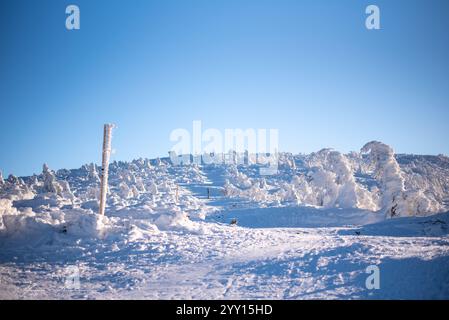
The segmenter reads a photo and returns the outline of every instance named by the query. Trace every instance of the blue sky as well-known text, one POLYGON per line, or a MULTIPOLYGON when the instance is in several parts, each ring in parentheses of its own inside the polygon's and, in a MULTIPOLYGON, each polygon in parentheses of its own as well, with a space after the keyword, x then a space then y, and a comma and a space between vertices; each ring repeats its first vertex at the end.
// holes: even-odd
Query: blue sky
POLYGON ((447 32, 449 28, 449 1, 361 1, 239 0, 125 1, 103 0, 41 1, 1 0, 0 5, 0 169, 5 174, 27 175, 40 171, 44 161, 52 168, 73 168, 89 162, 100 162, 102 123, 112 122, 118 125, 113 137, 114 159, 125 160, 141 157, 165 156, 173 144, 169 139, 170 132, 177 128, 191 129, 193 120, 201 120, 204 128, 279 128, 280 149, 293 152, 312 152, 328 146, 343 151, 359 150, 366 141, 379 140, 391 145, 399 153, 449 154, 449 46, 447 32), (381 12, 381 30, 371 32, 365 28, 365 7, 370 4, 379 5, 381 12), (81 30, 71 31, 65 29, 65 7, 70 4, 78 5, 81 12, 81 30))

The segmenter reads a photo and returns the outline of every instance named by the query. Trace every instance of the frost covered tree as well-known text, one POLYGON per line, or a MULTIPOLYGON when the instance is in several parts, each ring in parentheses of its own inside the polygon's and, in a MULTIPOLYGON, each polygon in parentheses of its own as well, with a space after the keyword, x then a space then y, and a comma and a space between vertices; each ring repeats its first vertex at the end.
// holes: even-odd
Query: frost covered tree
POLYGON ((292 179, 291 184, 293 185, 297 195, 298 195, 298 199, 300 203, 309 204, 316 204, 316 197, 314 192, 305 175, 295 175, 292 179))
POLYGON ((32 187, 36 187, 39 183, 38 176, 35 174, 34 173, 30 180, 30 184, 32 187))
POLYGON ((240 188, 250 188, 253 184, 250 178, 242 172, 239 172, 239 171, 236 165, 230 165, 228 169, 227 175, 228 175, 233 184, 240 188))
POLYGON ((406 190, 404 177, 400 167, 395 157, 393 149, 389 146, 383 143, 377 141, 373 141, 366 144, 361 150, 362 153, 366 153, 374 171, 374 175, 380 186, 380 196, 382 209, 388 217, 395 217, 415 215, 422 215, 433 210, 429 200, 422 191, 406 190))
POLYGON ((4 184, 4 180, 1 170, 0 173, 0 186, 4 184))
POLYGON ((120 195, 122 198, 127 199, 132 198, 134 195, 131 188, 124 182, 121 182, 119 185, 120 195))
POLYGON ((135 185, 138 191, 141 192, 146 192, 145 184, 144 183, 143 179, 139 177, 140 178, 137 178, 135 185))
POLYGON ((267 186, 267 182, 265 178, 261 178, 259 183, 259 187, 262 189, 266 189, 268 185, 267 186))
POLYGON ((76 198, 75 197, 71 190, 70 186, 68 182, 68 181, 63 180, 58 182, 61 188, 62 188, 62 192, 61 194, 64 198, 72 200, 76 198))
POLYGON ((296 170, 296 163, 294 158, 292 158, 291 161, 290 167, 292 170, 296 170))
POLYGON ((127 182, 131 184, 131 185, 135 185, 137 183, 137 179, 135 173, 134 175, 134 171, 130 170, 128 170, 126 176, 126 178, 127 182))
POLYGON ((296 170, 296 164, 294 158, 292 154, 283 154, 285 153, 281 154, 280 155, 279 163, 284 165, 289 170, 296 170))
POLYGON ((7 179, 7 182, 11 184, 12 185, 17 185, 19 182, 18 178, 15 175, 11 174, 10 174, 7 179))
POLYGON ((94 187, 90 186, 89 186, 86 191, 84 195, 83 196, 84 199, 88 201, 93 199, 98 200, 100 199, 100 188, 97 186, 94 187))
POLYGON ((16 200, 32 199, 34 197, 34 193, 29 186, 25 183, 23 179, 10 174, 6 180, 2 180, 0 184, 0 198, 3 198, 15 201, 16 200))
POLYGON ((226 179, 223 188, 223 192, 224 196, 229 197, 235 197, 239 196, 240 192, 240 190, 230 183, 229 179, 226 179))
POLYGON ((280 190, 274 194, 274 198, 279 201, 293 203, 294 205, 298 205, 302 202, 301 199, 301 195, 296 188, 295 183, 290 183, 284 182, 280 184, 280 190))
POLYGON ((17 209, 13 207, 13 201, 9 199, 0 199, 0 230, 3 228, 5 228, 5 224, 4 226, 3 221, 2 216, 5 215, 17 214, 18 213, 17 209))
POLYGON ((406 207, 404 201, 405 188, 404 181, 400 167, 395 158, 393 149, 389 146, 383 143, 377 141, 373 141, 366 144, 362 147, 361 152, 367 154, 369 160, 373 166, 375 179, 379 182, 380 186, 381 200, 382 209, 388 217, 401 216, 409 215, 409 213, 405 211, 406 207))
POLYGON ((96 182, 100 182, 100 178, 98 172, 94 163, 92 163, 88 165, 86 169, 87 169, 88 173, 87 177, 89 181, 96 182))
POLYGON ((59 194, 61 194, 63 190, 62 186, 57 182, 55 174, 50 170, 47 164, 44 164, 43 167, 42 177, 43 177, 44 184, 43 188, 44 192, 59 194))
POLYGON ((337 151, 330 149, 323 149, 318 152, 311 154, 307 162, 312 169, 309 173, 310 180, 310 184, 316 197, 316 205, 327 207, 333 207, 335 206, 347 208, 354 207, 369 209, 373 209, 375 206, 367 190, 357 184, 354 175, 354 170, 349 159, 344 155, 337 151))
POLYGON ((147 190, 153 195, 157 195, 158 193, 158 188, 155 182, 154 181, 150 181, 148 184, 148 186, 147 190))
POLYGON ((246 190, 242 191, 244 196, 252 201, 260 202, 264 202, 268 200, 269 195, 266 189, 260 187, 260 183, 259 182, 255 182, 251 187, 246 190))
POLYGON ((151 161, 149 159, 145 159, 144 161, 145 165, 144 164, 145 169, 150 169, 152 168, 151 161))

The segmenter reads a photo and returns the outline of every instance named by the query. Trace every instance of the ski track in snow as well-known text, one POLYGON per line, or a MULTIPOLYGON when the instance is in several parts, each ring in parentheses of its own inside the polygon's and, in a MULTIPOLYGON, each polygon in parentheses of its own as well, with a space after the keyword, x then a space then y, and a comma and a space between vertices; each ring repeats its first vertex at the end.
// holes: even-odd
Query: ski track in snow
MULTIPOLYGON (((449 213, 431 217, 403 218, 384 221, 374 214, 362 210, 318 209, 311 207, 254 208, 254 204, 242 199, 225 198, 219 189, 224 183, 224 172, 221 167, 205 172, 207 180, 202 182, 179 184, 190 191, 192 195, 219 210, 209 214, 204 221, 195 218, 193 223, 200 232, 191 232, 182 229, 155 231, 134 226, 124 230, 120 236, 115 234, 98 238, 83 238, 58 232, 50 232, 22 245, 10 247, 11 239, 0 238, 0 297, 0 299, 391 299, 449 299, 449 238, 447 228, 449 213), (379 266, 381 289, 369 290, 365 287, 366 267, 374 264, 379 266), (66 283, 69 268, 75 266, 79 269, 80 288, 67 288, 66 283), (296 217, 293 222, 303 227, 287 227, 292 221, 292 216, 296 217), (237 219, 238 225, 229 225, 230 219, 237 219), (211 198, 207 200, 207 187, 211 192, 211 198)), ((119 210, 110 214, 114 217, 123 217, 119 210)))

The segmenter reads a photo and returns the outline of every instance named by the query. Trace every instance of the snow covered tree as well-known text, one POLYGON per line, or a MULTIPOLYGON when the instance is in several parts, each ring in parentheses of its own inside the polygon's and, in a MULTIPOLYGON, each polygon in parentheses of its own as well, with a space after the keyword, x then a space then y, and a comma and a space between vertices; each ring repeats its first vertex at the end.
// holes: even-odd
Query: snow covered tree
POLYGON ((265 178, 261 178, 260 182, 259 183, 259 187, 262 189, 266 189, 267 187, 267 182, 265 178))
POLYGON ((290 167, 293 171, 296 170, 296 163, 294 158, 291 159, 290 167))
POLYGON ((30 184, 32 187, 36 187, 39 183, 38 176, 35 174, 34 173, 30 180, 30 184))
POLYGON ((139 178, 136 179, 136 181, 135 185, 138 191, 141 192, 146 192, 145 184, 144 183, 143 179, 139 177, 139 178))
POLYGON ((291 184, 293 185, 297 195, 298 195, 298 200, 300 203, 307 204, 312 204, 316 205, 316 196, 311 185, 309 183, 306 176, 304 175, 295 175, 292 179, 291 184))
POLYGON ((296 190, 296 185, 293 183, 291 183, 284 182, 280 184, 280 189, 279 191, 275 193, 275 200, 292 203, 295 205, 299 205, 301 202, 300 197, 301 199, 301 197, 300 193, 296 190))
POLYGON ((125 182, 121 182, 119 185, 120 195, 122 198, 127 199, 132 198, 134 195, 132 190, 125 182))
POLYGON ((223 188, 223 194, 227 197, 235 197, 239 196, 240 192, 240 190, 230 183, 229 179, 226 179, 223 188))
POLYGON ((43 190, 46 192, 58 194, 60 195, 62 193, 63 189, 59 183, 57 182, 55 174, 50 170, 47 164, 43 164, 43 170, 42 175, 44 183, 43 190))
POLYGON ((347 208, 354 207, 369 209, 373 209, 375 205, 372 201, 368 191, 355 182, 354 170, 349 159, 345 155, 331 149, 323 149, 318 152, 311 154, 307 162, 312 169, 308 176, 311 178, 310 184, 317 198, 317 205, 327 207, 331 207, 335 206, 347 208))
POLYGON ((228 171, 228 175, 231 180, 233 184, 240 188, 250 188, 253 184, 250 178, 242 172, 239 172, 239 171, 236 165, 230 165, 227 171, 228 171))
POLYGON ((263 202, 267 201, 268 198, 268 194, 266 189, 260 187, 260 183, 256 181, 251 187, 246 190, 243 191, 244 196, 252 201, 259 202, 263 202))
POLYGON ((63 180, 58 182, 62 190, 61 194, 64 198, 72 200, 76 198, 75 197, 71 190, 70 186, 68 182, 68 181, 63 180))
POLYGON ((158 193, 158 188, 155 182, 154 181, 150 181, 148 185, 148 186, 147 190, 153 195, 157 195, 158 193))
POLYGON ((395 158, 393 149, 387 145, 377 141, 373 141, 366 144, 360 151, 367 154, 370 161, 374 167, 374 175, 376 179, 380 183, 381 201, 382 208, 388 217, 401 216, 409 215, 405 211, 406 207, 404 205, 404 195, 405 191, 404 180, 400 167, 395 158))
POLYGON ((400 167, 395 157, 393 149, 389 146, 380 142, 373 141, 368 143, 362 148, 361 152, 367 154, 370 161, 374 168, 374 175, 380 186, 382 208, 388 217, 406 216, 415 215, 421 215, 432 210, 430 201, 422 191, 406 190, 404 177, 400 167))
POLYGON ((89 181, 96 182, 100 182, 100 178, 96 168, 96 165, 93 163, 92 163, 88 165, 86 169, 87 169, 88 173, 87 177, 89 181))
POLYGON ((145 163, 144 167, 146 168, 144 169, 150 169, 152 168, 151 161, 149 159, 145 159, 144 163, 145 163))
POLYGON ((10 174, 7 179, 7 182, 13 185, 17 185, 19 181, 18 179, 15 175, 11 174, 10 174))

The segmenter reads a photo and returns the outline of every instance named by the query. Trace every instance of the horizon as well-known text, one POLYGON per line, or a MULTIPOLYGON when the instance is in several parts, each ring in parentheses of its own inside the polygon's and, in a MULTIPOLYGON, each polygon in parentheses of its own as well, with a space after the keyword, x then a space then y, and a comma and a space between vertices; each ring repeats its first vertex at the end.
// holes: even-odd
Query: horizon
MULTIPOLYGON (((160 156, 152 157, 138 157, 126 160, 114 158, 114 152, 111 155, 111 164, 117 162, 131 163, 136 160, 149 160, 154 161, 157 159, 165 160, 170 159, 169 155, 160 156)), ((337 151, 344 155, 347 155, 353 152, 363 155, 362 151, 351 150, 346 152, 342 152, 333 148, 326 148, 326 147, 318 150, 306 153, 302 152, 295 153, 290 151, 279 151, 279 154, 284 154, 282 153, 291 154, 294 156, 307 156, 325 149, 329 149, 335 151, 337 151)), ((56 171, 65 169, 68 170, 76 170, 80 169, 84 166, 88 166, 92 163, 98 167, 101 167, 101 161, 95 161, 91 162, 87 162, 74 167, 62 167, 54 168, 45 162, 39 165, 41 169, 44 165, 48 165, 50 170, 56 171)), ((406 153, 396 152, 395 150, 395 156, 421 156, 444 157, 449 158, 449 156, 443 153, 437 154, 426 154, 406 153)), ((8 178, 9 174, 20 178, 29 177, 41 174, 42 170, 37 171, 30 174, 21 175, 17 175, 12 172, 5 174, 0 168, 0 171, 3 175, 4 179, 8 178)), ((193 154, 187 154, 192 157, 196 156, 193 154)), ((182 166, 187 164, 176 164, 182 166)), ((203 165, 203 161, 202 159, 201 165, 203 165)), ((238 152, 238 154, 244 154, 239 152, 238 152)), ((178 156, 184 155, 179 154, 178 156)), ((229 154, 225 152, 224 154, 229 154)))

